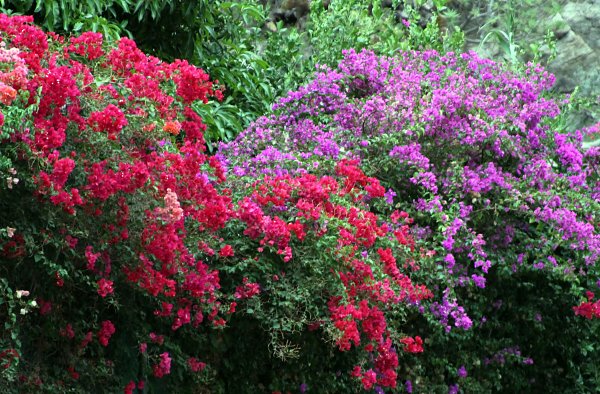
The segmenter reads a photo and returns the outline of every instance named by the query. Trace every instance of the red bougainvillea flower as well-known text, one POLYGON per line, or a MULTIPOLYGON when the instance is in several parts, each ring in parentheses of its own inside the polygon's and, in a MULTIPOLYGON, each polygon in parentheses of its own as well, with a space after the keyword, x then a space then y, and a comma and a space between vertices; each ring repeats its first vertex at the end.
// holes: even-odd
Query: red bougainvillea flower
POLYGON ((90 61, 97 59, 103 56, 104 52, 102 48, 103 38, 102 33, 88 32, 84 32, 80 36, 69 38, 70 45, 65 49, 67 53, 74 53, 85 58, 90 61))
POLYGON ((71 339, 72 339, 75 337, 75 333, 73 329, 71 323, 67 324, 65 328, 60 329, 59 334, 64 337, 71 339))
POLYGON ((423 342, 420 336, 417 336, 413 338, 409 337, 406 337, 400 340, 401 343, 405 345, 405 351, 409 353, 419 353, 423 352, 423 342))
POLYGON ((219 252, 219 256, 222 257, 233 257, 234 255, 234 251, 231 245, 224 245, 219 252))
POLYGON ((187 363, 190 368, 193 372, 197 372, 202 371, 206 367, 206 363, 202 362, 200 362, 197 358, 191 357, 192 358, 188 358, 187 363))
POLYGON ((88 331, 90 332, 87 332, 83 339, 80 343, 79 348, 81 349, 85 349, 90 342, 91 342, 93 338, 93 334, 92 331, 88 331))
POLYGON ((128 123, 122 111, 116 106, 110 103, 104 110, 91 113, 88 120, 89 125, 95 132, 105 132, 110 140, 116 140, 118 134, 128 123))
POLYGON ((247 278, 243 278, 243 286, 237 286, 234 295, 235 299, 245 299, 250 298, 260 293, 260 286, 256 283, 249 282, 247 278))
POLYGON ((376 373, 372 370, 370 369, 364 373, 362 378, 361 381, 365 390, 370 390, 377 381, 376 373))
POLYGON ((79 379, 80 375, 75 369, 73 366, 69 366, 67 369, 67 370, 72 378, 72 379, 77 380, 79 379))
POLYGON ((168 352, 163 352, 165 353, 160 354, 160 359, 159 363, 152 366, 154 377, 160 378, 171 373, 171 360, 170 356, 168 352))
POLYGON ((103 298, 110 294, 112 294, 114 290, 113 287, 113 282, 109 280, 102 278, 97 282, 98 288, 98 294, 103 298))
POLYGON ((132 394, 136 387, 136 385, 134 381, 130 381, 125 387, 124 390, 124 394, 132 394))
POLYGON ((586 293, 587 302, 582 302, 580 305, 572 307, 576 315, 582 316, 588 319, 596 318, 600 318, 600 299, 594 302, 592 301, 595 297, 594 293, 588 290, 586 293))
POLYGON ((105 347, 108 346, 109 341, 112 336, 115 332, 115 327, 113 323, 109 320, 108 320, 101 322, 101 328, 97 335, 99 341, 101 345, 105 347))

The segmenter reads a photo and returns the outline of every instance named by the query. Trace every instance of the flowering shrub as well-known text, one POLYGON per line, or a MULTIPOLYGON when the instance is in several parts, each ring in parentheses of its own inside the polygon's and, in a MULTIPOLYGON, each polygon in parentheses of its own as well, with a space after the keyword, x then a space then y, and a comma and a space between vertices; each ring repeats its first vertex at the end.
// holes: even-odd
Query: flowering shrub
POLYGON ((580 304, 580 305, 572 307, 576 315, 580 315, 588 319, 596 318, 600 318, 600 300, 593 301, 595 297, 593 292, 589 291, 586 292, 587 301, 580 304))
MULTIPOLYGON (((267 361, 251 359, 249 351, 242 361, 251 366, 257 363, 263 368, 272 368, 283 388, 295 388, 289 370, 303 376, 303 383, 318 390, 351 389, 347 372, 367 389, 371 386, 397 388, 400 349, 412 354, 414 347, 403 349, 401 345, 408 339, 402 323, 410 316, 421 315, 423 302, 433 296, 426 287, 414 283, 409 276, 419 268, 417 262, 422 252, 415 249, 412 238, 408 233, 410 218, 404 213, 396 212, 384 222, 376 215, 365 210, 364 200, 383 198, 384 191, 376 179, 367 177, 352 161, 341 161, 331 176, 267 176, 257 181, 247 178, 249 194, 237 202, 238 221, 228 223, 225 232, 244 235, 256 241, 253 247, 238 239, 228 254, 241 261, 235 266, 233 257, 226 258, 230 263, 221 270, 245 276, 238 283, 229 312, 246 304, 245 331, 260 332, 259 325, 268 326, 269 342, 274 356, 286 362, 283 366, 269 365, 267 361), (316 344, 304 351, 306 335, 315 331, 321 333, 342 352, 359 355, 360 363, 349 364, 354 357, 341 359, 325 354, 316 344), (318 371, 311 367, 317 361, 318 371)), ((233 381, 247 380, 253 370, 244 376, 239 378, 232 370, 233 381)), ((207 254, 218 254, 212 248, 207 254)))
MULTIPOLYGON (((599 356, 592 339, 599 329, 574 316, 572 308, 586 289, 597 285, 600 235, 597 229, 600 196, 599 149, 582 149, 582 140, 597 128, 569 133, 562 129, 565 114, 559 110, 569 104, 549 98, 546 93, 555 79, 540 67, 528 64, 519 75, 472 53, 402 52, 392 58, 350 50, 336 69, 322 67, 312 82, 276 102, 271 115, 260 118, 234 141, 221 146, 218 157, 235 177, 294 174, 331 175, 340 160, 357 160, 368 176, 377 176, 386 190, 383 199, 368 200, 371 211, 383 213, 402 208, 416 221, 411 231, 416 243, 428 251, 420 261, 421 270, 416 277, 432 289, 440 289, 425 315, 429 323, 424 356, 407 368, 412 376, 411 387, 423 387, 424 391, 449 390, 485 391, 507 387, 529 390, 534 387, 594 390, 600 382, 594 376, 590 353, 599 356), (468 369, 468 376, 458 377, 447 369, 453 365, 468 369)), ((590 300, 574 310, 587 318, 595 314, 590 300)))
POLYGON ((1 314, 6 319, 0 339, 1 386, 3 391, 108 392, 143 390, 177 392, 253 392, 260 390, 293 390, 342 391, 399 387, 400 362, 428 349, 419 331, 406 331, 407 321, 421 317, 434 293, 414 279, 426 250, 418 248, 409 230, 413 219, 399 210, 383 216, 369 211, 367 201, 383 200, 385 191, 377 179, 365 175, 354 160, 341 160, 329 176, 303 174, 237 179, 230 184, 218 159, 204 154, 203 121, 193 108, 223 96, 203 71, 182 60, 164 63, 141 52, 132 40, 122 38, 116 47, 106 47, 100 34, 88 33, 68 39, 44 32, 31 24, 31 17, 0 17, 0 89, 4 89, 0 149, 0 171, 4 181, 0 187, 1 314))
MULTIPOLYGON (((223 178, 219 164, 203 155, 202 121, 190 108, 191 103, 221 96, 205 73, 183 61, 164 63, 139 51, 131 40, 122 39, 116 48, 104 48, 101 34, 87 33, 69 40, 44 32, 30 24, 31 18, 0 15, 2 79, 11 98, 4 101, 5 123, 2 134, 3 174, 10 174, 10 182, 2 185, 3 222, 12 230, 3 235, 0 250, 5 264, 8 286, 27 289, 39 307, 39 313, 30 314, 19 324, 22 335, 9 326, 2 338, 10 338, 2 347, 12 347, 20 355, 19 364, 13 363, 4 372, 6 378, 46 389, 72 385, 68 382, 79 379, 82 387, 122 387, 120 380, 138 376, 144 365, 132 351, 118 352, 124 343, 131 348, 148 335, 144 316, 150 315, 160 298, 183 302, 197 322, 216 297, 219 276, 202 262, 196 261, 184 243, 183 216, 225 213, 220 219, 205 217, 206 226, 218 227, 227 217, 229 197, 217 195, 209 176, 219 181, 223 178), (161 129, 170 122, 180 122, 186 135, 177 140, 161 129), (125 376, 110 376, 126 362, 125 376), (172 206, 179 196, 184 208, 172 206), (207 201, 202 207, 196 199, 207 201)), ((159 347, 146 357, 150 361, 158 357, 159 347)))

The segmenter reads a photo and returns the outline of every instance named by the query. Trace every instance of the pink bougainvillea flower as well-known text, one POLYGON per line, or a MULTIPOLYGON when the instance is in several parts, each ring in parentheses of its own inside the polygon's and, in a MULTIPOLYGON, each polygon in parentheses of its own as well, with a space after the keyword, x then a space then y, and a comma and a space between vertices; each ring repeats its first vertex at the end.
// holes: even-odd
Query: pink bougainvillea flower
POLYGON ((164 377, 166 375, 170 374, 171 370, 171 360, 170 356, 168 352, 163 352, 165 353, 160 354, 160 359, 159 363, 152 366, 154 376, 158 378, 164 377))
POLYGON ((97 333, 98 339, 101 345, 105 347, 108 346, 109 342, 110 339, 115 332, 115 327, 113 323, 109 320, 108 320, 101 322, 101 328, 99 332, 97 333))
POLYGON ((98 288, 97 292, 103 298, 110 294, 112 294, 114 290, 113 285, 113 281, 112 281, 106 279, 102 278, 97 282, 98 288))

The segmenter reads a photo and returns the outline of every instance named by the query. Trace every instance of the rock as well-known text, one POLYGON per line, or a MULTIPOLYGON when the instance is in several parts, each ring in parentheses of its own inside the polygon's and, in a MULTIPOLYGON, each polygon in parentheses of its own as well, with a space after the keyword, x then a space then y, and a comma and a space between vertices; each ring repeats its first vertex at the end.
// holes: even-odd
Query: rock
MULTIPOLYGON (((555 34, 557 57, 546 68, 551 72, 556 76, 555 90, 561 93, 571 93, 579 86, 579 96, 595 97, 600 96, 600 1, 570 1, 565 4, 561 11, 550 20, 549 26, 555 34)), ((569 121, 570 128, 574 130, 598 122, 599 119, 589 112, 583 112, 572 115, 569 121)))
POLYGON ((600 54, 592 49, 581 36, 577 34, 573 31, 569 31, 563 38, 556 43, 557 57, 548 65, 548 69, 557 76, 557 81, 555 87, 558 91, 565 93, 569 93, 573 91, 576 86, 580 86, 580 92, 587 95, 599 93, 600 54))
POLYGON ((600 50, 600 2, 596 1, 584 2, 580 3, 570 2, 566 4, 561 12, 561 14, 564 20, 575 32, 581 36, 583 40, 595 50, 600 50))
POLYGON ((567 2, 560 13, 551 20, 553 30, 558 40, 556 44, 557 56, 548 66, 549 71, 553 72, 557 77, 556 89, 561 92, 568 93, 572 92, 575 86, 580 86, 580 94, 596 96, 600 95, 600 2, 567 2))
POLYGON ((274 7, 271 16, 274 21, 278 21, 282 20, 287 24, 292 24, 296 23, 306 16, 310 9, 310 0, 282 0, 278 7, 274 7))
POLYGON ((569 31, 564 38, 556 43, 558 55, 552 63, 555 67, 565 67, 570 64, 576 66, 585 60, 585 57, 594 55, 594 51, 581 36, 572 31, 569 31))
POLYGON ((559 40, 566 36, 571 30, 570 26, 564 19, 560 13, 557 13, 550 22, 550 27, 552 32, 553 32, 556 39, 559 40))
POLYGON ((434 8, 434 4, 432 0, 429 0, 425 2, 426 3, 422 5, 421 8, 427 11, 432 12, 434 8))
POLYGON ((265 28, 270 31, 273 32, 277 32, 278 29, 277 28, 276 24, 272 21, 267 21, 269 22, 265 23, 265 28))

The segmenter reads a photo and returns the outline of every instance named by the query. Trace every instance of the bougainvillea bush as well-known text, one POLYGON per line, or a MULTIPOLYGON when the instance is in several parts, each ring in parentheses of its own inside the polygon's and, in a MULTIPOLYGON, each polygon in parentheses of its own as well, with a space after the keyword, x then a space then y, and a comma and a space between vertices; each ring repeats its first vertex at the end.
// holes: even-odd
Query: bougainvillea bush
POLYGON ((332 174, 340 160, 356 160, 368 176, 377 177, 386 189, 383 199, 366 200, 372 212, 384 214, 400 208, 415 220, 410 233, 425 252, 416 277, 436 293, 429 310, 412 324, 425 332, 425 353, 404 366, 413 389, 424 392, 450 392, 529 391, 533 389, 553 389, 560 393, 598 390, 598 311, 600 234, 598 228, 600 206, 599 149, 582 149, 582 141, 586 134, 598 133, 597 126, 571 133, 566 132, 565 116, 570 104, 568 98, 561 101, 548 96, 555 77, 532 63, 515 72, 473 53, 403 52, 392 58, 375 56, 371 51, 348 51, 336 69, 320 68, 312 82, 275 103, 272 114, 261 118, 231 143, 222 145, 218 156, 230 172, 230 183, 266 174, 273 176, 305 174, 332 174))
POLYGON ((294 174, 267 175, 228 182, 219 159, 204 154, 203 122, 193 109, 223 95, 202 70, 180 60, 168 64, 141 52, 132 40, 122 38, 116 47, 106 47, 101 34, 87 33, 69 39, 45 32, 31 24, 31 18, 0 15, 0 175, 0 318, 0 385, 2 392, 250 392, 304 391, 325 392, 403 389, 406 371, 401 367, 424 351, 424 340, 411 321, 426 319, 434 293, 416 280, 421 260, 432 252, 417 245, 410 229, 414 220, 403 210, 376 213, 367 203, 384 200, 385 190, 377 179, 365 175, 355 160, 340 160, 328 175, 294 174))

